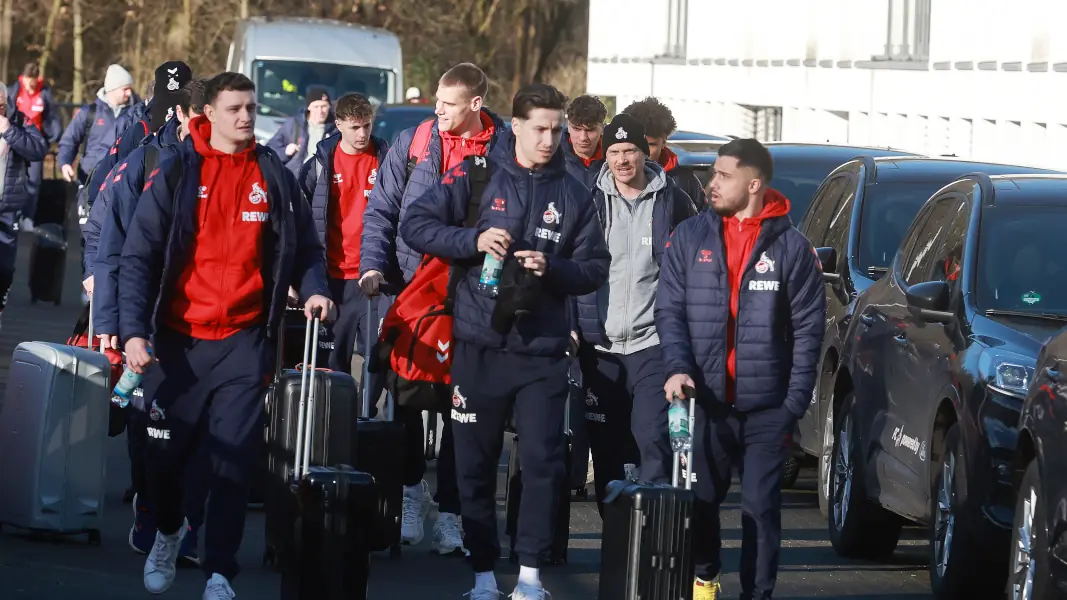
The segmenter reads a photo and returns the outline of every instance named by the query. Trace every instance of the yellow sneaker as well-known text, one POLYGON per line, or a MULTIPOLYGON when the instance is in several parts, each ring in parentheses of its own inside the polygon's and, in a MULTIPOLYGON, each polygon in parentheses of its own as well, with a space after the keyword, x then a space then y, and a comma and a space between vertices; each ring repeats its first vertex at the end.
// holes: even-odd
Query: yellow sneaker
POLYGON ((722 588, 717 577, 709 582, 705 582, 698 579, 694 580, 693 600, 717 600, 722 588))

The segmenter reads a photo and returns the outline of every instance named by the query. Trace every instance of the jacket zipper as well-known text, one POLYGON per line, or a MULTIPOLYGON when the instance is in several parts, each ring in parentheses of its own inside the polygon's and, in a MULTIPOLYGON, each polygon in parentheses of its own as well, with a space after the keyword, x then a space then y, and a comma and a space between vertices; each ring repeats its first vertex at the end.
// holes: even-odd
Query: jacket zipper
MULTIPOLYGON (((761 224, 760 231, 745 264, 739 274, 738 289, 738 306, 737 313, 734 324, 734 341, 735 363, 734 404, 736 405, 737 399, 737 391, 736 368, 739 359, 738 344, 738 337, 741 320, 741 314, 742 304, 741 300, 744 287, 743 283, 745 279, 745 275, 749 269, 752 262, 753 256, 759 256, 755 253, 761 249, 762 243, 765 239, 765 231, 761 224)), ((728 264, 727 266, 727 279, 728 277, 728 264)), ((741 223, 739 223, 739 231, 741 227, 741 223)), ((725 238, 723 244, 725 249, 725 238)), ((727 369, 729 365, 724 365, 727 369)))

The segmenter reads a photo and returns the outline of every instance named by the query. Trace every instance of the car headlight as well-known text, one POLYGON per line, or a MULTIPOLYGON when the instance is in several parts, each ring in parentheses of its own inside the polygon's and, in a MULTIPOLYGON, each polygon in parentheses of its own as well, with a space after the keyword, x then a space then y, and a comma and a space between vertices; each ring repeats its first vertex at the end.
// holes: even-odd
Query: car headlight
POLYGON ((1022 399, 1026 397, 1036 369, 1036 362, 1034 358, 1002 350, 988 349, 981 354, 979 361, 979 375, 986 384, 999 392, 1022 399))

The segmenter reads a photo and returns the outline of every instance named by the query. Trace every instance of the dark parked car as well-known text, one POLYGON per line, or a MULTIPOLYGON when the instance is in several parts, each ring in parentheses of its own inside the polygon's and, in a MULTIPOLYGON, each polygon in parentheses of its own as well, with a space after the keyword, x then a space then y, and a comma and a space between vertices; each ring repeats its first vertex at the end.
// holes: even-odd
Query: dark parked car
MULTIPOLYGON (((775 173, 770 185, 781 192, 790 200, 791 206, 790 216, 794 224, 799 223, 816 191, 827 176, 836 168, 850 159, 860 155, 879 156, 915 156, 915 154, 892 149, 800 143, 766 142, 766 146, 774 159, 775 173)), ((695 152, 678 153, 680 165, 691 168, 703 185, 707 185, 712 167, 717 157, 717 145, 714 150, 695 152)))
MULTIPOLYGON (((817 385, 810 409, 799 422, 794 440, 804 453, 819 458, 819 506, 825 515, 828 511, 830 450, 833 444, 833 377, 836 372, 857 298, 886 272, 906 231, 924 203, 940 189, 963 175, 979 171, 990 175, 1016 173, 1052 173, 1041 169, 939 158, 862 156, 846 162, 831 173, 817 191, 798 228, 812 243, 823 263, 827 302, 827 328, 824 336, 821 385, 817 385)), ((795 470, 798 464, 794 458, 788 466, 795 470)))
MULTIPOLYGON (((1067 418, 1067 331, 1062 331, 1042 348, 1020 419, 1017 458, 1014 465, 1014 478, 1016 482, 1015 511, 1008 563, 1009 597, 1013 600, 1043 600, 1060 596, 1067 585, 1067 516, 1063 509, 1067 502, 1067 418)), ((1067 321, 1067 304, 1054 307, 1047 306, 1043 309, 1050 318, 1067 321)))
POLYGON ((1067 175, 972 175, 945 186, 923 206, 905 235, 889 271, 859 297, 848 327, 841 362, 832 384, 835 434, 831 460, 829 538, 839 554, 850 557, 882 557, 895 550, 905 520, 929 527, 931 588, 938 599, 962 598, 974 593, 994 595, 1003 590, 1014 506, 1013 481, 1020 414, 1041 346, 1062 327, 1067 308, 1067 262, 1067 175))

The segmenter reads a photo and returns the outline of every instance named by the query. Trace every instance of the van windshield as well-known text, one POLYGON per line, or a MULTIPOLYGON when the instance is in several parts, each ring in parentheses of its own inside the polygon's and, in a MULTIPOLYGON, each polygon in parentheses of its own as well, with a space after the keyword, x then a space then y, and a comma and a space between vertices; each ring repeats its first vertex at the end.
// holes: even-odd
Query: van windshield
POLYGON ((306 95, 310 87, 323 86, 334 100, 347 93, 354 92, 363 94, 376 106, 390 101, 389 91, 392 87, 393 72, 383 69, 350 65, 277 60, 257 60, 254 64, 253 75, 257 90, 260 114, 278 117, 286 117, 303 113, 307 106, 306 95))

